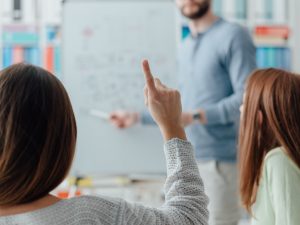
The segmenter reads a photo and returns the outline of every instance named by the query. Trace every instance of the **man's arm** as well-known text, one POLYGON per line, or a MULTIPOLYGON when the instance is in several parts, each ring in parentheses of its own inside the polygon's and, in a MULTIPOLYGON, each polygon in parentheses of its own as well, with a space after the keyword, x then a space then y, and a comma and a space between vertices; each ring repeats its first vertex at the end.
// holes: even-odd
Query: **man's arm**
POLYGON ((234 93, 215 104, 205 107, 202 109, 198 109, 203 119, 201 123, 210 125, 217 124, 225 124, 236 121, 239 114, 239 108, 242 102, 245 84, 248 77, 256 68, 256 49, 250 36, 248 32, 242 29, 238 29, 232 39, 230 43, 230 47, 225 58, 225 64, 227 68, 230 78, 234 93))

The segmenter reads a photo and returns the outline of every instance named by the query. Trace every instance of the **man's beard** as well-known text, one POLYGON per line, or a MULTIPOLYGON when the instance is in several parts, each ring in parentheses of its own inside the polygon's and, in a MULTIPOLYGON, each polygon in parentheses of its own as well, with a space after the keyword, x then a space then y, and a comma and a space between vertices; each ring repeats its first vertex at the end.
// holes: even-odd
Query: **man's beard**
POLYGON ((192 14, 188 14, 184 13, 184 8, 181 9, 181 13, 186 17, 193 20, 198 19, 204 16, 205 15, 206 15, 210 8, 210 2, 211 1, 207 0, 206 1, 200 4, 198 4, 199 8, 198 11, 192 14))

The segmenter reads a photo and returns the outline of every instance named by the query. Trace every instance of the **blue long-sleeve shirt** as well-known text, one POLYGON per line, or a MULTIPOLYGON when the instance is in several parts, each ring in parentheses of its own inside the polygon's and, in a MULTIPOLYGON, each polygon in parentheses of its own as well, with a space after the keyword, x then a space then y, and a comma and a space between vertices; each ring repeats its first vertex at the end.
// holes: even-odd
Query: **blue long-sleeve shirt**
MULTIPOLYGON (((197 160, 236 161, 236 153, 237 139, 239 116, 239 108, 241 104, 246 80, 249 75, 256 67, 256 53, 255 48, 248 31, 239 25, 228 22, 222 19, 218 19, 208 30, 195 36, 189 36, 183 43, 179 52, 179 72, 178 83, 182 98, 183 111, 194 111, 197 109, 204 109, 208 122, 206 125, 197 124, 190 126, 186 129, 187 133, 189 139, 195 147, 197 160)), ((142 114, 142 121, 145 124, 153 122, 146 114, 142 114)))

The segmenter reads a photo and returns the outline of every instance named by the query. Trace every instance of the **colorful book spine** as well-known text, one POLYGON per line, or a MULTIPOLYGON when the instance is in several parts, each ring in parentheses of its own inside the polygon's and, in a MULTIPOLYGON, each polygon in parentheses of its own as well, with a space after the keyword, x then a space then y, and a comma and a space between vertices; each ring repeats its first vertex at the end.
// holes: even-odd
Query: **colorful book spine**
POLYGON ((11 25, 7 25, 3 26, 2 41, 4 51, 3 52, 3 67, 6 67, 16 63, 25 62, 37 65, 41 65, 40 64, 39 56, 40 57, 38 46, 39 48, 39 40, 38 29, 36 26, 32 26, 17 24, 13 24, 11 25))
POLYGON ((13 59, 12 63, 14 64, 24 62, 25 50, 23 47, 19 46, 15 46, 14 48, 13 46, 13 59))
POLYGON ((265 48, 257 48, 256 54, 257 64, 258 68, 263 68, 265 67, 267 63, 266 64, 267 59, 266 61, 267 58, 265 54, 266 51, 265 48))
POLYGON ((61 72, 61 50, 60 46, 47 46, 45 50, 44 63, 46 69, 51 72, 57 76, 60 76, 61 72))
POLYGON ((49 71, 53 73, 55 72, 54 69, 54 48, 52 46, 48 46, 47 48, 46 46, 45 53, 45 68, 49 71))
POLYGON ((289 27, 285 26, 257 26, 254 31, 255 35, 262 36, 269 36, 283 38, 288 39, 289 35, 290 35, 290 31, 289 27))
MULTIPOLYGON (((286 45, 286 39, 289 35, 290 31, 287 27, 272 27, 260 26, 255 29, 255 33, 258 37, 263 38, 262 42, 260 43, 260 47, 257 47, 256 56, 257 60, 257 64, 259 68, 267 68, 271 67, 284 69, 289 70, 291 69, 291 50, 287 47, 281 47, 286 45), (280 43, 277 39, 277 37, 281 37, 285 37, 283 42, 281 38, 280 43), (270 38, 272 41, 272 43, 269 43, 270 38)), ((182 38, 184 39, 190 32, 188 27, 184 26, 182 28, 182 38)))
POLYGON ((289 48, 283 47, 259 47, 256 54, 257 58, 257 64, 259 68, 267 68, 271 67, 289 70, 291 69, 291 52, 289 48))
POLYGON ((30 49, 30 63, 36 65, 40 66, 41 64, 41 58, 40 49, 38 47, 34 47, 30 49))
POLYGON ((275 58, 276 52, 279 50, 272 48, 267 48, 267 67, 271 67, 275 68, 276 66, 280 65, 280 62, 279 62, 274 61, 276 60, 276 56, 275 58))
POLYGON ((61 73, 61 58, 60 39, 60 30, 61 30, 59 26, 48 26, 46 29, 46 34, 47 42, 45 50, 44 59, 45 68, 54 74, 59 77, 61 73))
POLYGON ((284 52, 284 48, 277 48, 277 50, 275 54, 275 60, 277 63, 276 67, 277 66, 279 68, 283 69, 287 69, 289 68, 285 68, 285 62, 284 58, 285 58, 284 52))
POLYGON ((54 65, 55 75, 59 77, 60 76, 62 71, 61 70, 61 49, 58 45, 56 48, 55 46, 54 53, 54 65))
POLYGON ((24 62, 29 63, 30 63, 31 55, 30 48, 25 48, 24 51, 24 62))
POLYGON ((10 47, 4 47, 3 50, 3 68, 5 68, 11 65, 12 65, 13 61, 13 55, 12 48, 10 47))
POLYGON ((283 69, 290 70, 291 68, 291 59, 292 61, 291 49, 287 48, 284 49, 283 47, 282 52, 283 53, 281 53, 283 57, 283 69))
POLYGON ((33 47, 29 48, 25 48, 25 62, 35 65, 40 65, 40 58, 39 49, 36 47, 33 47))
POLYGON ((5 46, 3 49, 3 68, 5 68, 13 64, 18 63, 24 62, 39 66, 40 66, 40 56, 39 49, 38 47, 34 47, 14 46, 5 46))
POLYGON ((3 43, 6 45, 28 45, 26 46, 33 45, 37 45, 39 41, 39 37, 37 33, 33 32, 29 31, 31 32, 24 31, 20 30, 22 31, 4 31, 3 34, 3 43))

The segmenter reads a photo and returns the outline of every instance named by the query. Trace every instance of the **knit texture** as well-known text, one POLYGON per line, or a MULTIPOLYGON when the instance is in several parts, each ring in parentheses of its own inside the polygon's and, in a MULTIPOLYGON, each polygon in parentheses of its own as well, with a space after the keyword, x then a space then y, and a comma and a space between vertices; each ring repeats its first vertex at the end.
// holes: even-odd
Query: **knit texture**
POLYGON ((203 182, 200 176, 194 155, 193 148, 189 142, 178 139, 173 139, 165 144, 165 152, 167 164, 167 179, 164 187, 166 200, 164 204, 159 208, 154 208, 148 207, 138 204, 133 204, 120 199, 105 197, 85 196, 62 200, 57 203, 45 208, 26 213, 9 216, 0 217, 0 224, 13 225, 104 225, 122 225, 126 224, 133 225, 192 225, 207 225, 208 217, 208 213, 207 209, 208 199, 204 192, 203 182))

